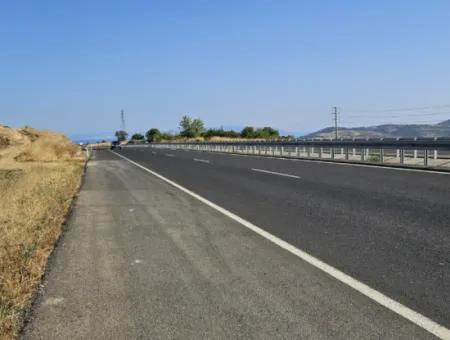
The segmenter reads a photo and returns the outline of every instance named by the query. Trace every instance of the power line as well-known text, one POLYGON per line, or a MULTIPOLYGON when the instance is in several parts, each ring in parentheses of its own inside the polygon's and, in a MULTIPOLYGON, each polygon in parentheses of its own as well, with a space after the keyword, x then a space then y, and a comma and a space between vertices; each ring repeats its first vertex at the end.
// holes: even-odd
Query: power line
POLYGON ((400 111, 398 112, 405 111, 420 111, 434 109, 450 108, 450 104, 446 104, 442 105, 434 105, 418 107, 411 107, 397 108, 377 109, 353 109, 350 111, 357 112, 368 112, 366 113, 375 112, 395 112, 400 111))
MULTIPOLYGON (((393 115, 378 115, 375 117, 380 118, 395 118, 414 117, 420 117, 433 116, 446 115, 450 115, 450 112, 436 112, 432 113, 413 113, 409 114, 393 115)), ((350 115, 346 117, 353 118, 369 118, 372 116, 366 115, 350 115)))
POLYGON ((388 121, 384 120, 380 121, 381 120, 363 120, 359 121, 349 120, 343 120, 345 121, 341 121, 341 127, 342 125, 351 126, 358 126, 362 127, 365 126, 388 125, 419 125, 435 125, 440 123, 440 121, 420 120, 409 121, 403 120, 397 120, 393 121, 393 120, 388 121))

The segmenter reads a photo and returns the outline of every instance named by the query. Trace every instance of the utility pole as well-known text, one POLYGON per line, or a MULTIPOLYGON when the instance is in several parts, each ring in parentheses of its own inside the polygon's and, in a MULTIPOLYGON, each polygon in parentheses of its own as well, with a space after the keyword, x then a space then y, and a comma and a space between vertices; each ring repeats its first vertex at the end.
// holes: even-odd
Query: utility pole
POLYGON ((335 138, 337 141, 338 137, 338 110, 336 106, 335 107, 334 105, 332 114, 334 117, 335 133, 335 138))
POLYGON ((125 123, 125 116, 123 108, 121 111, 121 128, 124 132, 126 128, 125 123))

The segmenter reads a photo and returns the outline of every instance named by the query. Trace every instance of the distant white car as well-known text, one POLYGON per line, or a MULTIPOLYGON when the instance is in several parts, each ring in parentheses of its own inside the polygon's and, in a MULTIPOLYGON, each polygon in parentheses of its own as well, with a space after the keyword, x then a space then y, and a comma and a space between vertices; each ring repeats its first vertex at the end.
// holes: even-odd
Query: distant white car
POLYGON ((119 141, 113 141, 111 144, 111 145, 110 149, 112 150, 117 149, 121 149, 121 145, 119 141))

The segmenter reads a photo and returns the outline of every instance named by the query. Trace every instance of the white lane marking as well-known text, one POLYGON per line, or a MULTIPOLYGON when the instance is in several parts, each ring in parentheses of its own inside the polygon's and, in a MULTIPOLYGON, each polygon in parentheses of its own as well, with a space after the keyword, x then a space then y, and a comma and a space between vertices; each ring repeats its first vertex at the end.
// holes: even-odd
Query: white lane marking
POLYGON ((292 175, 284 173, 275 172, 267 170, 259 169, 255 168, 251 168, 252 171, 260 172, 265 173, 281 176, 295 178, 299 179, 301 177, 294 175, 292 175))
MULTIPOLYGON (((255 155, 240 154, 234 153, 221 152, 217 152, 203 151, 205 152, 222 154, 223 155, 246 157, 254 158, 271 159, 275 159, 283 161, 293 161, 306 162, 319 163, 331 165, 353 166, 360 167, 376 168, 388 170, 403 171, 416 172, 429 173, 441 175, 450 175, 450 171, 443 171, 428 169, 419 169, 402 167, 388 166, 382 166, 374 164, 351 163, 349 162, 341 161, 335 160, 337 161, 326 161, 318 159, 293 158, 285 157, 280 157, 268 155, 264 156, 255 154, 255 155)), ((195 150, 185 150, 188 151, 195 152, 195 150)))
POLYGON ((173 156, 175 155, 171 154, 166 153, 165 155, 168 157, 175 157, 173 156))
POLYGON ((320 260, 304 251, 273 235, 248 221, 210 201, 203 197, 167 178, 114 151, 109 151, 115 154, 156 177, 202 202, 207 205, 258 234, 263 237, 300 258, 306 262, 319 269, 343 283, 351 287, 362 294, 420 327, 442 339, 450 339, 450 330, 427 317, 407 307, 365 284, 320 260))
POLYGON ((209 160, 201 159, 193 158, 194 161, 206 163, 210 163, 210 161, 209 160))

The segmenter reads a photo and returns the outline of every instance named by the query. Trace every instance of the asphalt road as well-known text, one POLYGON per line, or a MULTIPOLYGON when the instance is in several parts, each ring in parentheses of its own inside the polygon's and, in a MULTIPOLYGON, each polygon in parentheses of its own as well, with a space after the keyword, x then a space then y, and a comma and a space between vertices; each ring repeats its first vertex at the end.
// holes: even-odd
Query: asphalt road
MULTIPOLYGON (((93 160, 89 162, 86 178, 63 236, 51 259, 41 293, 22 335, 26 339, 276 339, 432 339, 432 335, 325 273, 217 211, 113 154, 105 151, 95 153, 93 160)), ((260 181, 272 181, 261 177, 260 181)))
POLYGON ((446 326, 450 327, 450 175, 443 174, 314 162, 239 156, 203 152, 179 151, 139 147, 122 149, 119 153, 155 171, 253 223, 295 246, 313 255, 416 311, 446 326), (273 172, 294 176, 290 177, 269 173, 273 172))

